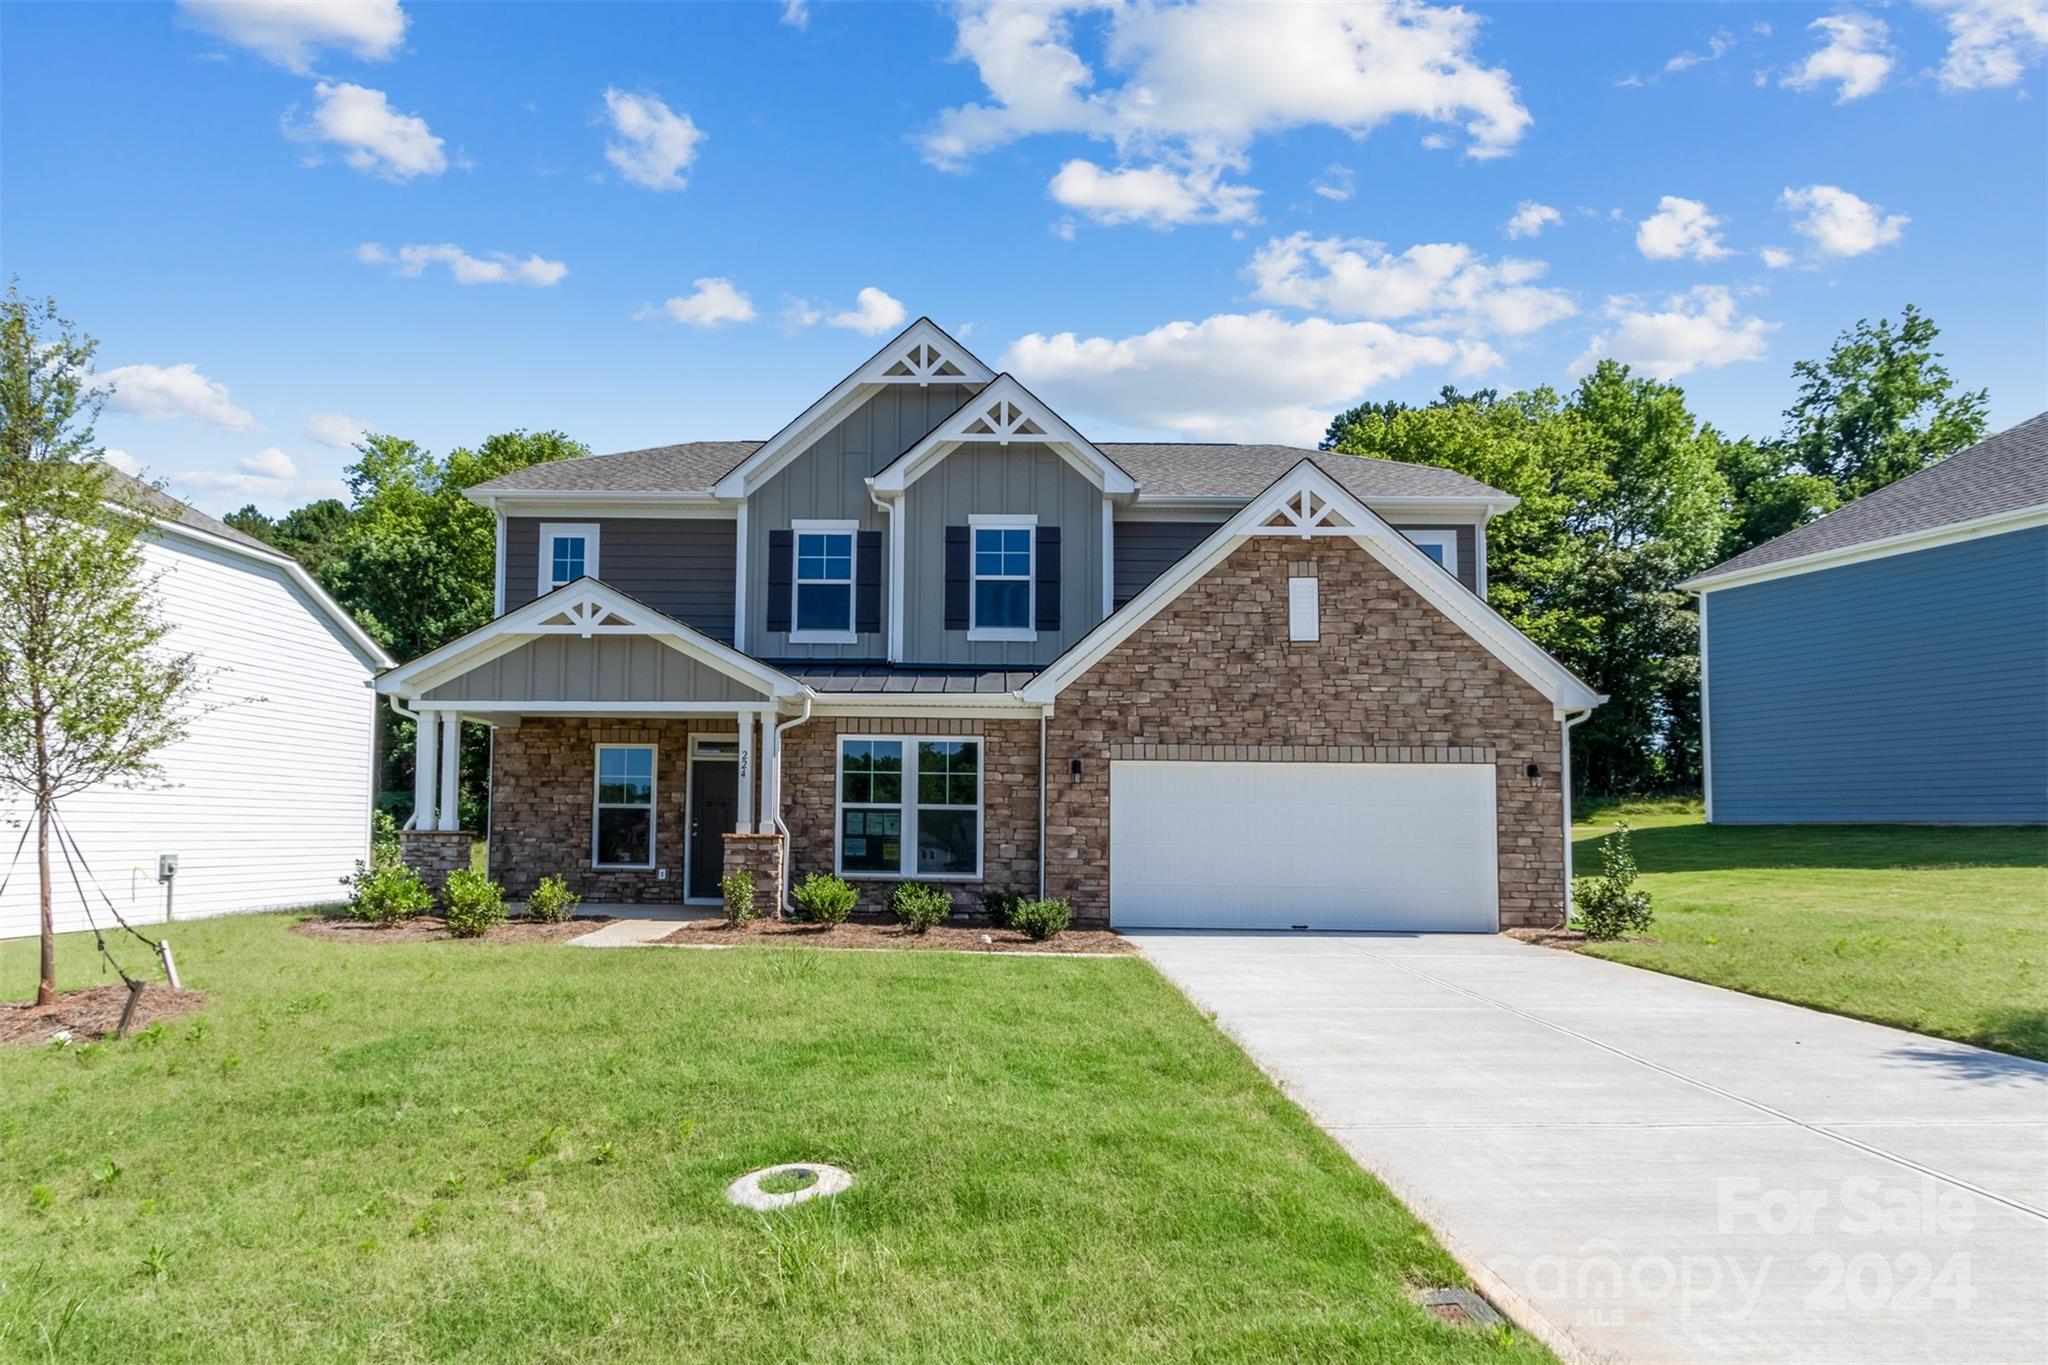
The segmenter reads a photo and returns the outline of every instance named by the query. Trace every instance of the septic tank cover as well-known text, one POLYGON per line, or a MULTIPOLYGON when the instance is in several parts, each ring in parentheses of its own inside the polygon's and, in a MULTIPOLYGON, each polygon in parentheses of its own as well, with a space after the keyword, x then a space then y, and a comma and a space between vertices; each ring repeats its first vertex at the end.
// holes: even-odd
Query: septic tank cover
POLYGON ((840 1193, 852 1186, 854 1177, 845 1170, 822 1163, 796 1162, 773 1166, 752 1172, 733 1182, 726 1191, 728 1200, 736 1205, 753 1210, 769 1211, 840 1193), (763 1182, 777 1176, 804 1177, 815 1176, 813 1183, 794 1192, 768 1193, 761 1188, 763 1182))

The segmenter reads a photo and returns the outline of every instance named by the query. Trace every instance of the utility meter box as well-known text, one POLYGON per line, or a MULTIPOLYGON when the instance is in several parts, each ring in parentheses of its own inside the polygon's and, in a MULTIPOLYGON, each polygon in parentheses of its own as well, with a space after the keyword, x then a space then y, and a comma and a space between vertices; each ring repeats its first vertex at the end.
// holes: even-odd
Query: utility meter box
POLYGON ((159 858, 157 878, 160 883, 168 883, 174 878, 178 870, 179 858, 176 853, 160 854, 159 858))

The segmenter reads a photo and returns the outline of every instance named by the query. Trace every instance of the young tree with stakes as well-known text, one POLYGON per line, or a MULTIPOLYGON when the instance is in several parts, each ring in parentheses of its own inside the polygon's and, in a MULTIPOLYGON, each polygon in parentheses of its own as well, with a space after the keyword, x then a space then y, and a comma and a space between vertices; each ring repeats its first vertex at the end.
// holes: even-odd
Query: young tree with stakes
POLYGON ((90 385, 94 342, 58 315, 53 301, 26 301, 12 285, 0 310, 0 787, 21 792, 34 807, 40 904, 39 1005, 55 1000, 51 824, 59 800, 104 783, 136 784, 157 774, 156 753, 185 733, 187 704, 200 684, 194 658, 160 648, 169 631, 145 574, 144 537, 160 511, 147 487, 117 478, 100 460, 92 429, 101 397, 90 385))

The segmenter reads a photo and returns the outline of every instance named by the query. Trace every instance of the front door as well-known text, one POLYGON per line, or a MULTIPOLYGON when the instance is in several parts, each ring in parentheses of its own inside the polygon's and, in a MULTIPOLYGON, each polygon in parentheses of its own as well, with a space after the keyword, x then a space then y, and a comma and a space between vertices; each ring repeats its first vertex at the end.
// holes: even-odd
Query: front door
POLYGON ((688 859, 686 895, 689 899, 718 900, 723 866, 723 837, 735 829, 737 810, 737 762, 699 756, 690 761, 690 789, 688 795, 688 859))

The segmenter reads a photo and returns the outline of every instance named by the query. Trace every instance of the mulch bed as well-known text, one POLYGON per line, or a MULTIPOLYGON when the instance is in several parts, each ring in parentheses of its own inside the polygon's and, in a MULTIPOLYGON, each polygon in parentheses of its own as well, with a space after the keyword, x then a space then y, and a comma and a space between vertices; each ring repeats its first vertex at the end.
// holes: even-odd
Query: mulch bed
POLYGON ((864 949, 942 950, 1020 954, 1130 954, 1136 951, 1131 942, 1108 930, 1071 929, 1046 942, 1036 942, 1016 931, 985 926, 939 925, 918 936, 899 924, 851 921, 835 926, 767 919, 736 928, 724 921, 708 919, 683 923, 660 943, 703 946, 748 944, 771 946, 864 949))
POLYGON ((1557 928, 1511 928, 1504 931, 1506 935, 1526 943, 1568 951, 1576 951, 1590 944, 1603 941, 1656 944, 1660 941, 1648 935, 1627 936, 1614 940, 1598 940, 1580 930, 1557 928))
POLYGON ((547 943, 571 940, 612 922, 611 916, 580 917, 557 923, 538 922, 515 918, 493 928, 481 938, 464 940, 449 932, 441 916, 425 915, 386 926, 371 925, 341 916, 315 916, 295 922, 291 931, 309 937, 359 943, 454 941, 493 943, 547 943))
MULTIPOLYGON (((117 981, 107 985, 61 993, 51 1006, 17 1003, 0 1004, 0 1044, 47 1044, 55 1034, 68 1030, 73 1040, 83 1043, 111 1035, 129 998, 128 986, 117 981)), ((199 1010, 208 1002, 204 993, 191 990, 174 992, 165 984, 147 984, 130 1027, 130 1037, 157 1019, 170 1019, 199 1010)))

